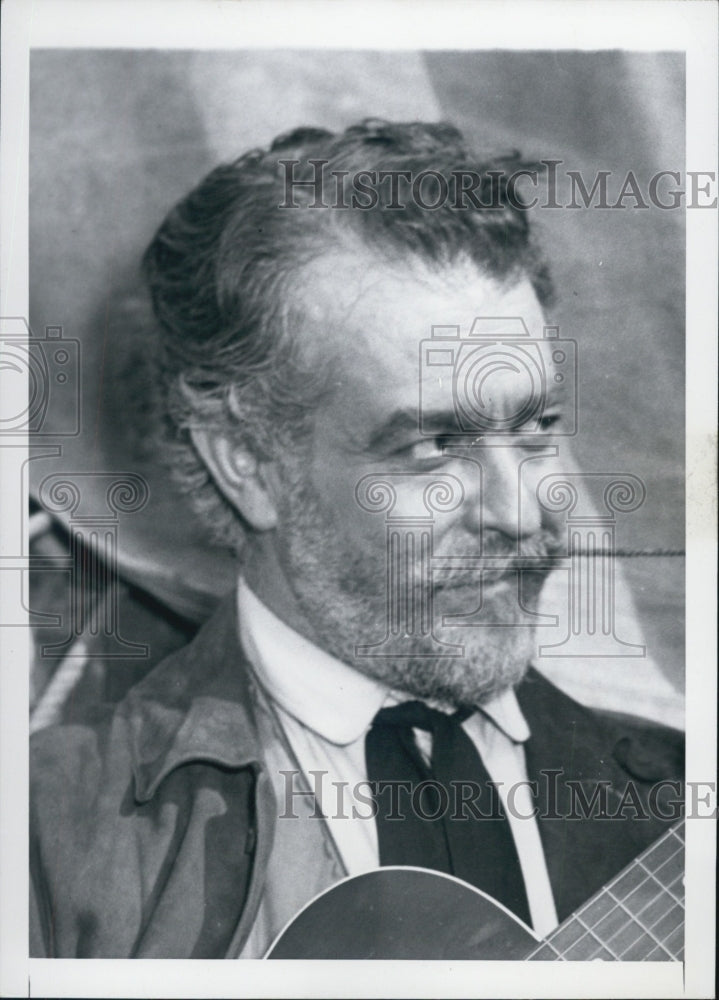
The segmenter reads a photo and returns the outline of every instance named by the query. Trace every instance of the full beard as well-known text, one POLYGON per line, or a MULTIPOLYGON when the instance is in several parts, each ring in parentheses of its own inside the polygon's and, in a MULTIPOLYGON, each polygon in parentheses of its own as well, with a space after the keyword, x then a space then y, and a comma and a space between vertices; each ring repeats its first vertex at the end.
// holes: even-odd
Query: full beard
MULTIPOLYGON (((535 610, 547 570, 512 572, 486 589, 480 602, 480 576, 461 569, 442 570, 430 583, 431 630, 405 629, 388 645, 387 559, 383 545, 371 554, 350 549, 332 513, 298 476, 287 491, 283 520, 285 530, 279 558, 309 630, 308 637, 326 651, 362 673, 420 699, 448 706, 474 706, 521 681, 536 650, 535 633, 526 613, 535 610), (471 615, 476 623, 463 627, 443 623, 444 616, 473 613, 481 603, 481 615, 471 615)), ((410 572, 415 579, 404 581, 404 595, 418 606, 427 599, 427 583, 420 582, 416 565, 410 572)), ((477 549, 477 537, 459 532, 450 542, 454 552, 466 553, 477 549)), ((544 532, 535 542, 532 556, 551 552, 554 539, 544 532)), ((489 551, 485 543, 485 555, 503 555, 497 543, 489 551)))

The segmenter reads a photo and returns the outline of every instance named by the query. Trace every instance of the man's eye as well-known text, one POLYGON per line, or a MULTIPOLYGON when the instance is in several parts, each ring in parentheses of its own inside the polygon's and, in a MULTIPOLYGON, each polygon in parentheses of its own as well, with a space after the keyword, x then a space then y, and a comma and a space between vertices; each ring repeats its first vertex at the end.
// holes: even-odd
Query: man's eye
POLYGON ((561 422, 561 414, 557 413, 552 414, 547 414, 540 418, 538 422, 538 429, 543 432, 548 432, 554 428, 561 422))
POLYGON ((436 436, 438 437, 424 439, 416 442, 406 450, 413 462, 420 463, 425 463, 438 461, 445 457, 444 453, 444 449, 450 440, 445 436, 436 436))

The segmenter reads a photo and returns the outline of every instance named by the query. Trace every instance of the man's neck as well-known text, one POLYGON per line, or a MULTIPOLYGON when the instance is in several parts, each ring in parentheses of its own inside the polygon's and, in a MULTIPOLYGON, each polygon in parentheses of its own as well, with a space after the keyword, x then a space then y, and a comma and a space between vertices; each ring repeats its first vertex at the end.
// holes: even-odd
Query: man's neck
POLYGON ((283 623, 314 644, 320 645, 320 640, 302 612, 296 597, 286 577, 274 543, 274 532, 266 532, 250 541, 243 552, 241 572, 246 584, 255 596, 283 623))

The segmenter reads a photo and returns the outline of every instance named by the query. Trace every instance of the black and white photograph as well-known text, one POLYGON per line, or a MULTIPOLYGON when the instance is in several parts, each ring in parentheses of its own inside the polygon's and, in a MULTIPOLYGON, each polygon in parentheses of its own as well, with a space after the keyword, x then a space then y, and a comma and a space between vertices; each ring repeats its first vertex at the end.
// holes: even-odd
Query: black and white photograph
POLYGON ((716 790, 715 505, 717 199, 715 7, 702 3, 303 3, 15 3, 3 5, 3 289, 0 315, 2 559, 2 973, 4 996, 713 996, 716 790))

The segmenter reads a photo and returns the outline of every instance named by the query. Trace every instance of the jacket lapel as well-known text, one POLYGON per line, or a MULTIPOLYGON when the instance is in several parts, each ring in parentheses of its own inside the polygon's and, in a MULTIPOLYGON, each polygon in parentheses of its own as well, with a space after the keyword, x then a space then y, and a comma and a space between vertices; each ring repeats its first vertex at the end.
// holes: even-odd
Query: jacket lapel
MULTIPOLYGON (((626 770, 618 760, 617 749, 624 734, 621 727, 573 701, 531 668, 516 693, 532 734, 525 746, 529 779, 537 783, 539 827, 560 922, 565 919, 596 892, 664 831, 666 825, 647 811, 646 818, 637 820, 631 808, 618 815, 618 807, 630 784, 645 807, 649 785, 626 770)), ((643 733, 641 724, 635 719, 628 731, 634 735, 643 733)))

